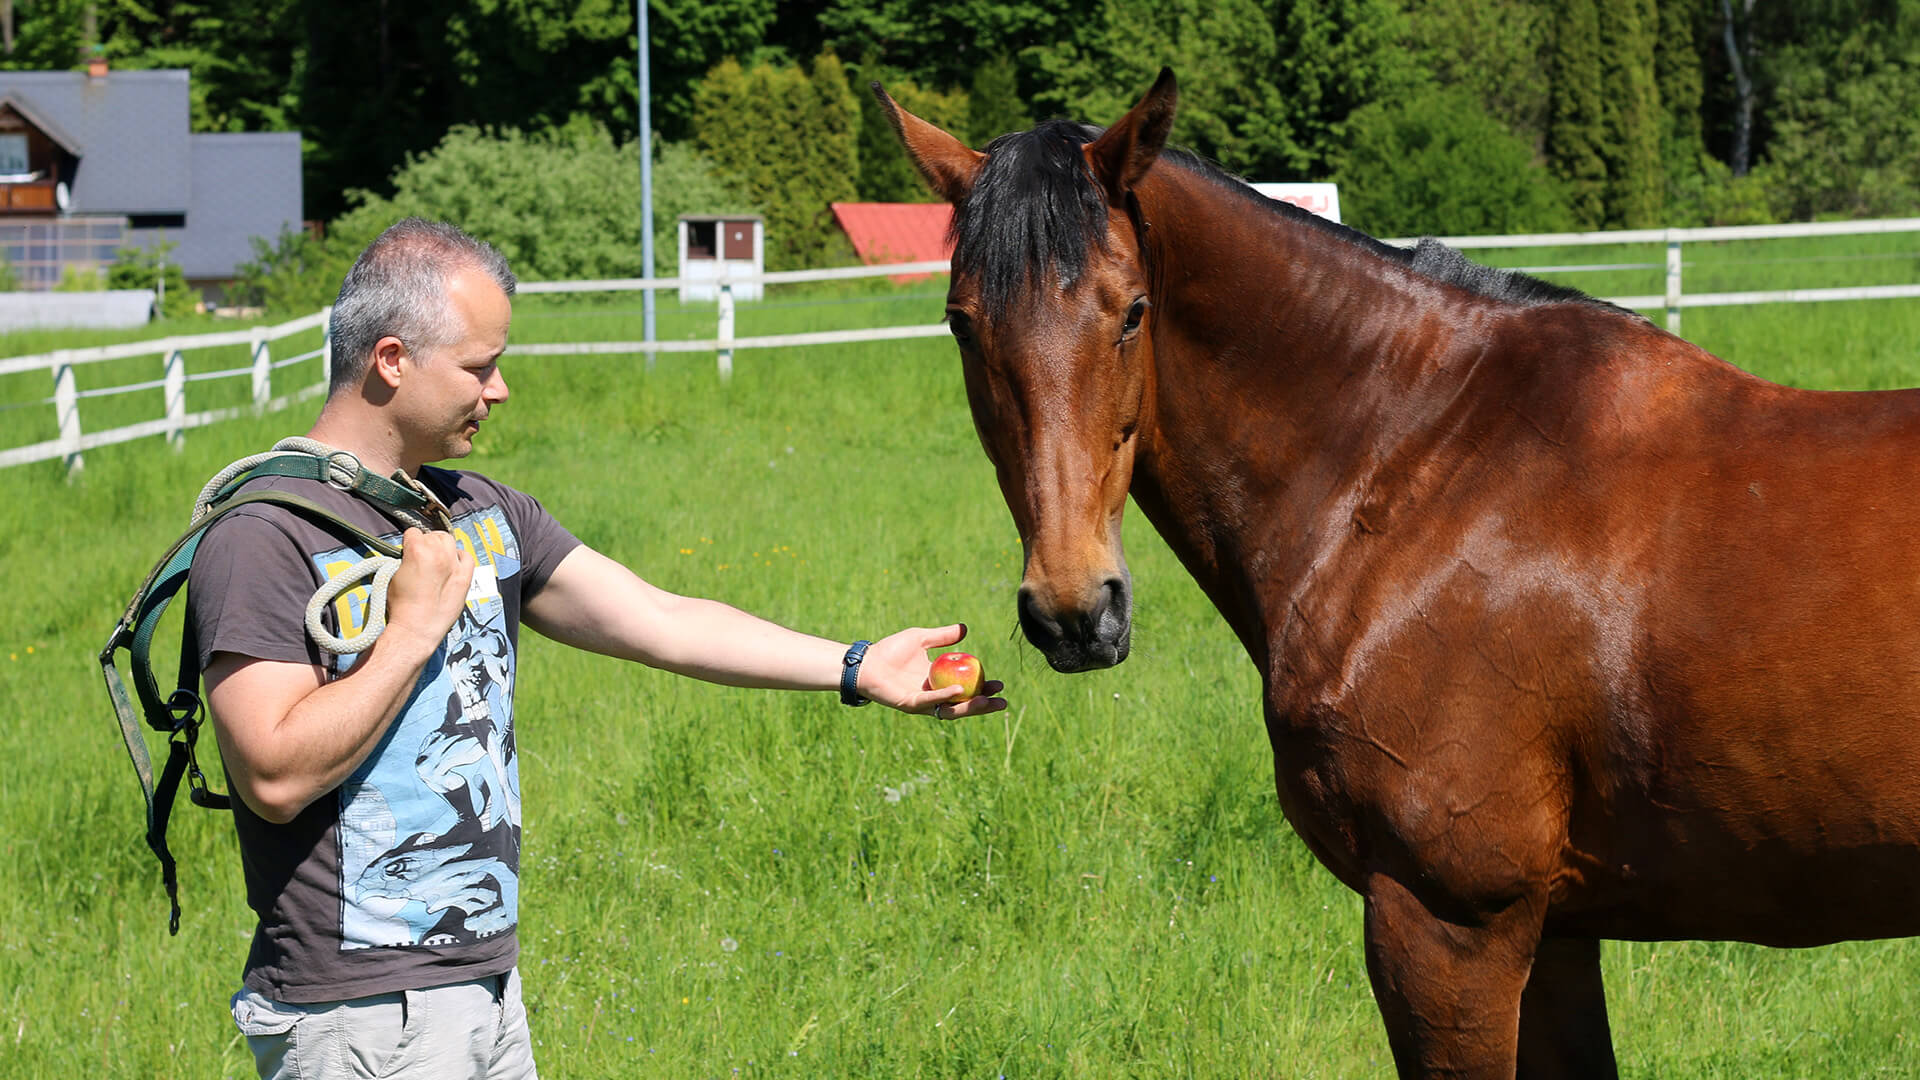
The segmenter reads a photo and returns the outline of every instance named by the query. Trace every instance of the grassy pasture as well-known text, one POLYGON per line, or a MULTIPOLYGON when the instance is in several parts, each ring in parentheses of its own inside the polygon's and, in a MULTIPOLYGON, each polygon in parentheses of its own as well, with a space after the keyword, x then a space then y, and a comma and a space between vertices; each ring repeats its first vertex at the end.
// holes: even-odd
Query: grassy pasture
MULTIPOLYGON (((1253 666, 1137 513, 1126 537, 1138 590, 1135 656, 1114 672, 1058 677, 1016 636, 1010 599, 1019 575, 1018 543, 971 430, 950 345, 938 340, 736 354, 734 381, 719 385, 709 356, 664 356, 649 376, 636 358, 520 358, 505 365, 513 393, 469 464, 534 493, 586 540, 666 587, 723 598, 786 623, 842 639, 957 619, 1016 705, 1005 715, 945 724, 803 696, 708 687, 524 638, 518 715, 527 811, 522 960, 542 1071, 548 1076, 1343 1077, 1391 1073, 1363 969, 1358 903, 1313 862, 1278 815, 1253 666)), ((56 462, 0 471, 0 734, 0 868, 0 1076, 247 1077, 252 1067, 225 1011, 251 930, 228 824, 182 803, 172 831, 186 909, 179 938, 166 937, 163 893, 138 833, 138 796, 91 661, 128 592, 181 526, 200 481, 230 460, 305 427, 306 410, 193 431, 179 455, 156 439, 90 452, 80 481, 67 485, 56 462)), ((1910 1018, 1920 1014, 1920 947, 1881 941, 1792 953, 1719 943, 1609 944, 1605 954, 1616 1044, 1627 1076, 1644 1077, 1920 1076, 1910 1018)), ((1797 385, 1837 388, 1920 384, 1920 303, 1879 302, 1688 311, 1687 336, 1746 368, 1797 385)), ((739 334, 937 320, 940 284, 815 292, 834 304, 742 306, 739 334)), ((518 341, 638 337, 637 302, 525 297, 516 316, 518 341)), ((83 403, 89 429, 158 414, 127 396, 83 403)), ((708 337, 712 308, 663 305, 662 336, 708 337)), ((35 385, 0 383, 0 405, 47 393, 35 385)), ((1599 293, 1658 290, 1566 278, 1599 293)), ((0 343, 5 356, 47 347, 0 343)))

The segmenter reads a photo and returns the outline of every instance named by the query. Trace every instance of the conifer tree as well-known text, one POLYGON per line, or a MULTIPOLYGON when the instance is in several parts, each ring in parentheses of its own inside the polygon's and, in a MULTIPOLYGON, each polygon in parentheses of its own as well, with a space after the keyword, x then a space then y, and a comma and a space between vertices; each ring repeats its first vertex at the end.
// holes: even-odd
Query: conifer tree
POLYGON ((1647 228, 1659 225, 1664 193, 1664 171, 1661 153, 1664 121, 1656 75, 1655 42, 1658 14, 1653 0, 1621 0, 1610 5, 1600 27, 1605 133, 1599 147, 1606 166, 1605 225, 1628 228, 1647 228))
POLYGON ((1551 168, 1566 183, 1569 208, 1579 227, 1598 228, 1606 219, 1607 164, 1602 152, 1606 129, 1599 19, 1595 0, 1565 0, 1558 11, 1551 57, 1553 88, 1547 147, 1551 168))

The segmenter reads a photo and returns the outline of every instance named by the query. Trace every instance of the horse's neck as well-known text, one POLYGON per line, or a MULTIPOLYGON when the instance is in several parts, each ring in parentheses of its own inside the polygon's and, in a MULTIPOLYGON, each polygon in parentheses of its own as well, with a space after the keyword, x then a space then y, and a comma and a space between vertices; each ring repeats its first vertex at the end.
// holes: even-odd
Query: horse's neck
POLYGON ((1153 428, 1137 460, 1132 494, 1259 662, 1273 613, 1260 610, 1267 580, 1305 572, 1288 561, 1310 559, 1314 536, 1377 462, 1378 453, 1419 426, 1426 401, 1441 409, 1457 390, 1466 364, 1454 363, 1448 331, 1458 314, 1446 312, 1442 290, 1336 236, 1263 207, 1185 169, 1156 169, 1141 193, 1155 278, 1153 428))

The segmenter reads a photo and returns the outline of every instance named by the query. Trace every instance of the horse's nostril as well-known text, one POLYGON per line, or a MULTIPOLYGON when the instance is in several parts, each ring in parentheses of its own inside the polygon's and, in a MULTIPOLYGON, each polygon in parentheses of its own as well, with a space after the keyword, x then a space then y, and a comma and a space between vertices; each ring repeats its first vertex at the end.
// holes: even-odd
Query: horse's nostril
POLYGON ((1029 641, 1042 650, 1046 650, 1063 635, 1061 624, 1055 619, 1041 612, 1034 600, 1032 591, 1024 586, 1017 593, 1017 611, 1020 624, 1029 641))

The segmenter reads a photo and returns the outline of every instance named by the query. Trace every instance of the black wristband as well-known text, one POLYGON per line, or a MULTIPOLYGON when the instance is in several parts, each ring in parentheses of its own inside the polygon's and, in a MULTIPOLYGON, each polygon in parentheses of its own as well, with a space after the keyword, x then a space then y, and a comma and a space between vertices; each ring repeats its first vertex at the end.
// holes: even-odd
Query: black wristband
POLYGON ((859 670, 870 642, 863 640, 857 640, 851 644, 843 658, 843 664, 840 681, 840 698, 843 704, 851 706, 863 706, 870 700, 861 696, 857 693, 857 682, 859 670))

